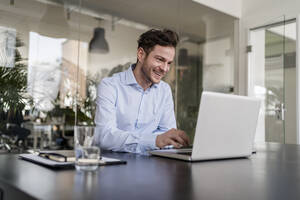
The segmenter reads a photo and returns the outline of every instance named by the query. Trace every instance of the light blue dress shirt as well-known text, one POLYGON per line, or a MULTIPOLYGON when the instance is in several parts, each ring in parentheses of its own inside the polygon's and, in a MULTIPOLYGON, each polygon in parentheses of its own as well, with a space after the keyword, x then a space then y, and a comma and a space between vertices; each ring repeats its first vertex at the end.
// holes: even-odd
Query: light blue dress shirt
POLYGON ((112 77, 104 78, 97 88, 97 97, 96 101, 97 107, 95 119, 96 128, 95 139, 95 143, 103 149, 117 151, 138 153, 145 154, 150 150, 156 149, 156 136, 165 132, 172 128, 176 128, 176 124, 172 94, 171 90, 169 85, 163 81, 157 84, 154 84, 145 90, 138 84, 134 76, 133 71, 135 65, 131 65, 127 71, 121 72, 113 75, 112 77))

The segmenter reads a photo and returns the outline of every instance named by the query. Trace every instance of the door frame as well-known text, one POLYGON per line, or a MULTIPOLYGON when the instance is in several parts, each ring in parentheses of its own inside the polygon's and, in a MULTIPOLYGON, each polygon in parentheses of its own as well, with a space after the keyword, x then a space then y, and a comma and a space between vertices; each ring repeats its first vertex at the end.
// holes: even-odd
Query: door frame
POLYGON ((296 121, 297 139, 297 144, 300 144, 300 138, 299 134, 300 130, 299 123, 300 125, 300 116, 299 118, 300 110, 300 80, 299 82, 300 72, 299 68, 300 66, 299 64, 300 60, 300 14, 298 14, 296 18, 296 115, 297 119, 296 121))

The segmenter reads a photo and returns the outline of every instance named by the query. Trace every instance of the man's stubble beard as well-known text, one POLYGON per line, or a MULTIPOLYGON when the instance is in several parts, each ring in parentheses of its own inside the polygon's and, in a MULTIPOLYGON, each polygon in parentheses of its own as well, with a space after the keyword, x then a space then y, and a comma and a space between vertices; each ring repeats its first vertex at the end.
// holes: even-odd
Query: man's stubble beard
MULTIPOLYGON (((147 82, 152 84, 156 84, 151 80, 151 76, 150 78, 144 68, 145 65, 143 64, 141 67, 142 74, 143 74, 146 79, 147 82)), ((151 70, 150 72, 150 77, 151 75, 151 70)))

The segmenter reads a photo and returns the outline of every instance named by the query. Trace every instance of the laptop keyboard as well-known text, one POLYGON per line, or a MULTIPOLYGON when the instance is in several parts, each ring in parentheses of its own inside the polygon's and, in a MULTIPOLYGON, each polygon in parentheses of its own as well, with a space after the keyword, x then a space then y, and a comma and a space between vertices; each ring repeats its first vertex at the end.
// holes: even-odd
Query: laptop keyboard
POLYGON ((174 153, 178 154, 191 156, 192 154, 192 146, 186 146, 178 149, 172 148, 168 147, 170 148, 165 148, 159 151, 169 152, 170 153, 174 153))

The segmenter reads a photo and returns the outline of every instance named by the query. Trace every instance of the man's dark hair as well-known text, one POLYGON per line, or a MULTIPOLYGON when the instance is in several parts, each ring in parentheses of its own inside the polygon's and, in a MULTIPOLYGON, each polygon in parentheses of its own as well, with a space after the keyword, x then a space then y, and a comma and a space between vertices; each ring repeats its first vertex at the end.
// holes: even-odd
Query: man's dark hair
POLYGON ((138 48, 143 48, 147 55, 148 54, 153 50, 153 49, 155 45, 166 46, 170 46, 176 48, 179 38, 177 33, 171 30, 167 29, 160 30, 158 29, 150 29, 150 30, 144 33, 139 37, 138 42, 138 48))

